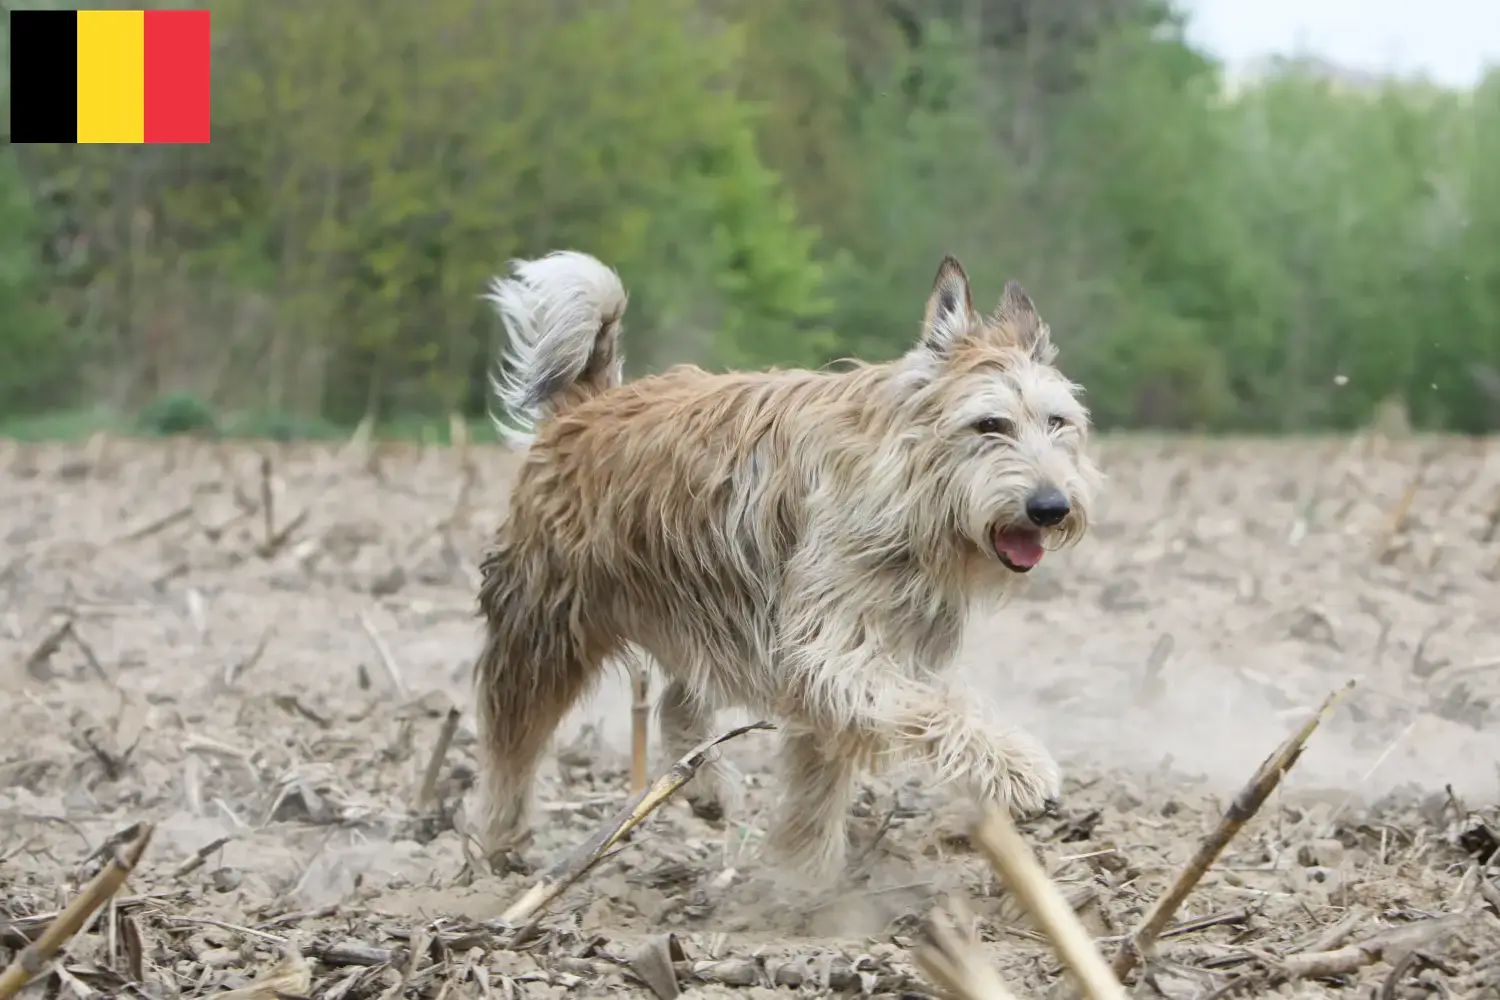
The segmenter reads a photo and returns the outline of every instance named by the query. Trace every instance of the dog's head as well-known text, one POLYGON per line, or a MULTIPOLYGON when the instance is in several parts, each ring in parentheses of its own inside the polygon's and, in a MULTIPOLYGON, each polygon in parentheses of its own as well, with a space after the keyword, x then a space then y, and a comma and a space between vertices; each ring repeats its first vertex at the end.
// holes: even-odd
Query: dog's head
POLYGON ((1092 495, 1100 476, 1085 452, 1090 432, 1088 413, 1078 398, 1081 391, 1053 366, 1056 352, 1047 326, 1020 285, 1009 281, 997 308, 986 316, 974 310, 967 276, 957 260, 947 256, 940 267, 926 308, 921 340, 903 360, 924 429, 917 459, 921 474, 940 487, 935 501, 947 507, 945 521, 989 561, 1012 573, 1025 573, 1037 565, 1047 550, 1078 541, 1088 527, 1092 495))

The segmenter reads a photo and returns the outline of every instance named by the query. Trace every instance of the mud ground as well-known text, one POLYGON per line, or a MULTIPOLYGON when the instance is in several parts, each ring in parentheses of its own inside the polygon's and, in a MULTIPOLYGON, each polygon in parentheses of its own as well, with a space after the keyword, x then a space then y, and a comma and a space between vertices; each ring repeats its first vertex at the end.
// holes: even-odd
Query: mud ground
MULTIPOLYGON (((75 938, 27 995, 208 996, 290 969, 280 993, 320 997, 653 995, 767 995, 785 991, 934 995, 910 957, 924 916, 948 892, 966 900, 987 950, 1020 997, 1057 990, 1060 964, 968 843, 969 805, 913 773, 869 781, 854 819, 858 864, 840 891, 812 896, 757 858, 763 817, 776 791, 766 767, 772 736, 750 733, 724 748, 745 776, 742 805, 717 825, 670 801, 625 847, 561 897, 532 933, 507 945, 493 921, 532 881, 487 872, 464 835, 474 760, 467 673, 479 639, 473 608, 477 555, 499 512, 512 459, 497 449, 140 443, 100 438, 81 446, 0 445, 0 962, 27 945, 139 821, 155 823, 154 838, 126 889, 75 938), (450 706, 464 710, 427 801, 417 801, 450 706)), ((957 680, 1048 741, 1070 772, 1063 813, 1025 828, 1086 924, 1112 953, 1263 758, 1339 684, 1358 682, 1272 798, 1188 899, 1141 995, 1500 997, 1500 887, 1486 868, 1500 821, 1500 441, 1364 437, 1273 442, 1127 439, 1101 445, 1109 492, 1091 538, 1076 550, 1049 555, 1022 597, 974 627, 957 680), (1399 949, 1366 948, 1351 968, 1321 977, 1288 975, 1287 956, 1350 945, 1457 911, 1472 914, 1450 933, 1399 949)), ((543 779, 536 863, 553 862, 585 840, 626 797, 630 714, 625 685, 613 682, 573 715, 543 779)))

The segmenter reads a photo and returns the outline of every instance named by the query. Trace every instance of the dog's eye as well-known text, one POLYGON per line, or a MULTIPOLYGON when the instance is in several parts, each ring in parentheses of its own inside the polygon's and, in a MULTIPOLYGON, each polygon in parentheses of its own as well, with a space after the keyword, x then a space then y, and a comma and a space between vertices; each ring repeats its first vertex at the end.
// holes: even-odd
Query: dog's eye
POLYGON ((1013 422, 1008 419, 999 417, 987 417, 977 420, 973 425, 973 429, 980 434, 1010 436, 1014 434, 1015 428, 1013 422))
POLYGON ((1049 429, 1053 431, 1057 431, 1065 429, 1071 426, 1070 422, 1067 418, 1058 415, 1054 415, 1048 418, 1049 429))

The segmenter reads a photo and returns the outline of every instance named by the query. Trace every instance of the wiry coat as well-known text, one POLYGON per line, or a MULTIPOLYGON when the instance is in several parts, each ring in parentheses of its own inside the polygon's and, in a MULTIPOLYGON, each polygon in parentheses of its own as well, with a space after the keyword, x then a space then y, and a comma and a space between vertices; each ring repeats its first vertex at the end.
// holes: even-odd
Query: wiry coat
MULTIPOLYGON (((973 311, 966 277, 951 257, 940 268, 917 347, 896 362, 839 372, 785 371, 713 374, 688 366, 622 385, 619 334, 627 298, 616 274, 586 254, 558 253, 525 263, 491 289, 512 340, 495 390, 529 448, 483 571, 480 601, 488 638, 476 667, 476 694, 486 759, 489 849, 497 853, 525 845, 530 788, 537 759, 564 714, 597 679, 606 660, 635 648, 649 652, 671 679, 659 706, 664 745, 676 753, 708 735, 715 709, 740 705, 780 721, 786 797, 772 830, 771 845, 811 874, 832 874, 843 865, 845 818, 856 769, 892 755, 925 761, 945 780, 962 779, 975 794, 1024 812, 1040 809, 1059 792, 1059 770, 1044 749, 1025 733, 995 731, 966 699, 948 694, 939 676, 954 660, 971 603, 1000 594, 1041 556, 1041 539, 1067 544, 1083 534, 1096 473, 1083 453, 1089 427, 1075 388, 1054 369, 1049 331, 1013 282, 993 317, 973 311), (1039 489, 1061 503, 1056 523, 1035 527, 1039 489)), ((695 806, 714 810, 723 792, 721 773, 704 773, 695 781, 695 806)))

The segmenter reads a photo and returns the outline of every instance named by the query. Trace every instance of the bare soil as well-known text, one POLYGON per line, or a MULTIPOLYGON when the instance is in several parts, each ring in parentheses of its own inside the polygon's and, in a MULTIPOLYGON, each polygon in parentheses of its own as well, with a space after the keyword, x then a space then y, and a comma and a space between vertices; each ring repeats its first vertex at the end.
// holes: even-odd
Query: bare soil
MULTIPOLYGON (((489 873, 464 833, 475 764, 468 677, 480 630, 473 614, 477 556, 498 515, 514 458, 497 449, 142 443, 99 438, 83 446, 0 446, 0 963, 35 938, 139 820, 156 824, 153 842, 128 885, 29 989, 34 995, 208 996, 290 968, 281 993, 322 997, 650 995, 782 992, 935 993, 911 960, 922 919, 946 892, 965 898, 991 955, 1019 996, 1043 997, 1059 980, 1059 962, 968 844, 969 805, 915 773, 870 779, 855 810, 855 868, 838 892, 811 895, 758 857, 763 818, 775 795, 767 734, 749 734, 723 748, 745 777, 742 802, 723 823, 704 822, 675 799, 550 909, 533 932, 509 943, 493 920, 532 883, 530 875, 489 873), (415 801, 449 707, 464 709, 429 804, 415 801), (668 983, 650 965, 674 960, 668 983)), ((1076 550, 1049 555, 1022 597, 976 624, 956 680, 1050 742, 1070 773, 1063 812, 1024 827, 1087 925, 1112 953, 1260 762, 1336 686, 1358 682, 1277 792, 1188 899, 1143 988, 1172 998, 1235 995, 1500 997, 1500 890, 1488 862, 1500 817, 1500 442, 1366 437, 1273 442, 1119 439, 1101 445, 1110 488, 1091 537, 1076 550), (1454 932, 1320 977, 1287 976, 1285 956, 1359 941, 1455 911, 1474 914, 1454 932)), ((543 779, 535 864, 554 862, 585 840, 626 798, 630 698, 617 680, 574 713, 543 779)))

